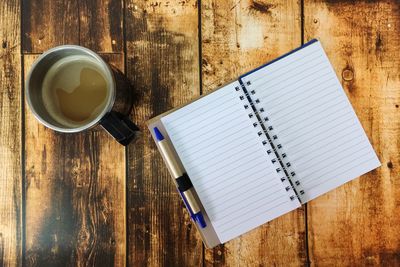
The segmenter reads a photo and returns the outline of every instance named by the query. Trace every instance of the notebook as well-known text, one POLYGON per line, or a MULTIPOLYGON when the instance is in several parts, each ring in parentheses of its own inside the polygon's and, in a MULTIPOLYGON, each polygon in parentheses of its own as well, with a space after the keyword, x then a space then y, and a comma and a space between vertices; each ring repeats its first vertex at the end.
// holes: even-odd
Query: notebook
POLYGON ((224 243, 282 215, 355 178, 381 165, 319 41, 315 39, 302 46, 252 71, 241 76, 236 80, 182 107, 157 117, 149 122, 150 131, 155 126, 160 127, 168 137, 176 153, 192 182, 205 214, 208 227, 199 230, 206 245, 212 247, 220 243, 224 243))

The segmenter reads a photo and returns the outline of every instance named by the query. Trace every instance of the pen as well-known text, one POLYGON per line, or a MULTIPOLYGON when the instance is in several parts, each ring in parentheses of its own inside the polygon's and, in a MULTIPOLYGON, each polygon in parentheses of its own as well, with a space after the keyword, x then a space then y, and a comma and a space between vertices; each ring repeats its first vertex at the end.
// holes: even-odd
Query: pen
POLYGON ((154 127, 155 136, 161 152, 164 156, 167 164, 171 172, 180 193, 186 205, 193 220, 197 222, 201 228, 206 228, 206 223, 203 216, 201 212, 200 206, 197 201, 194 195, 194 189, 189 177, 182 169, 181 171, 180 165, 177 161, 176 157, 173 156, 170 144, 164 137, 157 127, 154 127))

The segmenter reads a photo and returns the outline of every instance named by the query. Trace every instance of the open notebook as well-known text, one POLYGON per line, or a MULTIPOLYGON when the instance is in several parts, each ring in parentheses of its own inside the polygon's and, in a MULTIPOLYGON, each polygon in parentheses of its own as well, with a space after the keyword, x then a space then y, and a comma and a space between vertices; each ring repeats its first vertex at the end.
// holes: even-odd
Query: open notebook
POLYGON ((237 80, 181 108, 158 117, 150 122, 150 129, 157 124, 167 134, 177 154, 192 182, 207 217, 208 227, 200 230, 206 245, 210 247, 230 240, 260 225, 288 212, 317 197, 369 171, 378 167, 380 163, 354 111, 351 106, 319 41, 313 40, 303 46, 277 59, 242 76, 237 80))

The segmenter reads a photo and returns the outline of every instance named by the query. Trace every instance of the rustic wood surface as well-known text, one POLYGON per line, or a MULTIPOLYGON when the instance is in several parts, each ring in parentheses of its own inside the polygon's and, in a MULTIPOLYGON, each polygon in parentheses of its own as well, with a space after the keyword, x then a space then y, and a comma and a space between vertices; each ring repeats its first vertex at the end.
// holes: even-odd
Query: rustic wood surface
POLYGON ((1 45, 0 52, 0 124, 1 128, 0 141, 0 266, 12 266, 21 265, 22 261, 22 238, 23 186, 23 179, 22 174, 23 162, 21 158, 22 146, 21 138, 23 129, 21 123, 23 115, 22 106, 21 72, 22 73, 20 52, 21 48, 20 23, 21 25, 21 12, 19 3, 10 0, 6 0, 0 6, 0 41, 1 45))
POLYGON ((400 46, 400 5, 398 1, 338 1, 318 0, 310 1, 216 0, 148 1, 118 0, 49 0, 17 1, 5 0, 0 3, 0 160, 0 266, 303 266, 307 265, 324 266, 400 266, 400 260, 400 46), (206 250, 176 191, 159 154, 145 126, 146 120, 212 89, 314 37, 320 39, 366 132, 382 163, 382 167, 351 182, 239 238, 211 250, 206 250), (131 117, 143 130, 142 137, 124 149, 101 130, 72 135, 59 134, 45 128, 36 121, 25 103, 23 88, 24 77, 38 54, 60 44, 79 44, 91 48, 126 74, 131 81, 136 99, 131 117))
MULTIPOLYGON (((258 2, 250 1, 209 1, 202 1, 201 11, 202 17, 202 86, 203 92, 208 92, 223 84, 236 78, 240 75, 292 49, 301 45, 301 15, 300 1, 272 1, 267 5, 263 5, 258 2)), ((213 250, 206 251, 205 258, 205 264, 209 266, 214 265, 240 266, 253 265, 263 265, 268 266, 289 264, 294 266, 303 265, 307 262, 306 250, 305 213, 304 208, 300 208, 262 226, 247 234, 213 250)))
POLYGON ((400 179, 400 74, 400 7, 398 1, 365 2, 354 5, 348 2, 343 3, 318 1, 312 3, 305 1, 305 18, 304 27, 306 39, 316 36, 320 38, 350 100, 382 164, 381 167, 319 198, 308 205, 308 224, 310 260, 317 265, 332 265, 338 262, 346 266, 364 265, 375 265, 396 266, 400 265, 400 179))
MULTIPOLYGON (((70 266, 114 265, 123 266, 126 260, 126 219, 125 205, 126 175, 125 149, 113 140, 103 131, 99 130, 73 135, 67 135, 54 132, 39 124, 25 104, 24 138, 25 150, 23 157, 25 161, 25 238, 24 259, 27 266, 65 265, 70 266)), ((125 61, 122 46, 122 1, 23 1, 23 11, 24 25, 23 29, 24 43, 23 69, 26 74, 37 55, 31 54, 42 52, 54 46, 62 44, 81 44, 99 52, 109 62, 124 72, 125 61), (43 17, 43 10, 49 13, 43 17)))
POLYGON ((128 157, 127 200, 128 262, 133 266, 170 266, 201 265, 203 258, 202 242, 199 234, 192 223, 149 132, 147 131, 146 120, 178 105, 183 104, 199 94, 198 9, 195 1, 185 1, 173 3, 172 1, 126 1, 125 8, 127 75, 132 82, 137 94, 137 101, 132 112, 132 119, 143 129, 142 138, 135 144, 128 147, 127 152, 128 157))

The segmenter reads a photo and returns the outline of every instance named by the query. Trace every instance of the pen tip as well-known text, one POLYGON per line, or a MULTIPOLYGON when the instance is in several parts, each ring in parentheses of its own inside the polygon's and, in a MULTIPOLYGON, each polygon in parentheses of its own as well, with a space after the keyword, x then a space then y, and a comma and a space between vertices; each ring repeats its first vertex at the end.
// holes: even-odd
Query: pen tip
POLYGON ((162 141, 164 138, 162 134, 157 127, 154 127, 154 130, 155 136, 158 141, 162 141))

